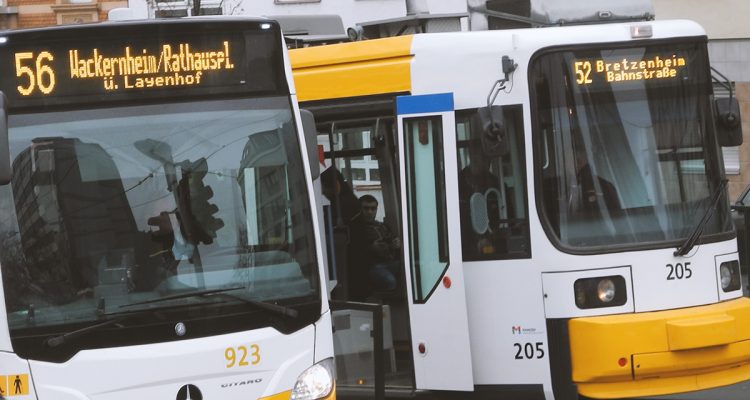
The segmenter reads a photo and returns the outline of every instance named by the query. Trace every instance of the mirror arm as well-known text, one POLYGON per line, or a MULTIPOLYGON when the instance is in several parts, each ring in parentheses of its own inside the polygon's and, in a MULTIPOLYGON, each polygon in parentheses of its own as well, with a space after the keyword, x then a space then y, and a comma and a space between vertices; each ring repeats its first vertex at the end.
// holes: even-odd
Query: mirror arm
POLYGON ((506 89, 505 84, 511 80, 511 74, 516 70, 517 66, 513 59, 510 58, 506 55, 504 55, 501 60, 502 64, 502 69, 504 74, 504 78, 497 80, 493 85, 487 97, 487 106, 490 107, 494 102, 496 98, 500 91, 506 89))

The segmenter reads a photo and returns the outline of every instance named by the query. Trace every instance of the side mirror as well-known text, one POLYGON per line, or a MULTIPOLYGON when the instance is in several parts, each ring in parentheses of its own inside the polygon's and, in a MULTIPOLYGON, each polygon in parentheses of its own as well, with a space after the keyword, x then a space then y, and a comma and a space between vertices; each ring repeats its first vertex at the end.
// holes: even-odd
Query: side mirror
POLYGON ((742 130, 739 104, 736 98, 720 98, 714 100, 716 119, 717 135, 720 146, 727 147, 738 146, 743 143, 742 130))
POLYGON ((473 132, 480 135, 483 151, 488 156, 495 157, 507 154, 509 147, 506 138, 505 120, 502 106, 491 106, 478 109, 476 123, 479 132, 473 132))
POLYGON ((315 120, 312 112, 302 109, 300 111, 302 124, 310 168, 312 181, 316 180, 320 175, 320 165, 318 157, 317 142, 317 130, 315 120))
POLYGON ((8 133, 7 100, 4 94, 0 91, 0 185, 7 185, 11 181, 12 171, 10 157, 9 140, 8 133))

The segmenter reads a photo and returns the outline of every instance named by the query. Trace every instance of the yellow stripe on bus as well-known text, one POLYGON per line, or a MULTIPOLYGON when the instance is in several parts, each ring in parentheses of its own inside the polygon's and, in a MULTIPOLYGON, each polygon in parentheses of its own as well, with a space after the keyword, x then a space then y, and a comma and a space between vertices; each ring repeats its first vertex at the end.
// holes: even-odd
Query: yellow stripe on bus
POLYGON ((412 36, 401 36, 397 37, 290 50, 289 54, 292 66, 298 100, 305 101, 363 96, 390 93, 407 92, 411 90, 410 67, 412 56, 411 52, 412 36))
MULTIPOLYGON (((289 400, 291 396, 292 390, 287 391, 266 397, 259 398, 258 400, 289 400)), ((325 397, 319 400, 336 400, 336 388, 334 387, 330 394, 325 397)))
POLYGON ((283 392, 273 395, 259 398, 258 400, 289 400, 291 396, 291 390, 283 392))

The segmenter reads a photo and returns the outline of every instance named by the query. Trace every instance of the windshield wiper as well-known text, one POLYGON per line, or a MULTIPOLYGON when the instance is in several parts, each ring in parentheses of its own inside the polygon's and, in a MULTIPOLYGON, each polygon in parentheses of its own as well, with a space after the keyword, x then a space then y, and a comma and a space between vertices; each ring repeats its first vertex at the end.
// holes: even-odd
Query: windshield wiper
POLYGON ((218 293, 241 301, 245 303, 253 305, 259 308, 265 309, 282 315, 287 316, 294 318, 298 317, 298 310, 285 306, 273 303, 256 300, 237 296, 225 293, 218 293))
POLYGON ((678 247, 674 253, 674 256, 684 256, 690 252, 701 235, 706 224, 713 214, 720 198, 726 187, 728 180, 724 179, 720 183, 713 194, 713 197, 709 206, 705 211, 702 218, 684 242, 678 247))
POLYGON ((60 335, 49 338, 45 341, 46 345, 52 348, 56 347, 65 343, 69 340, 75 338, 93 331, 107 327, 112 325, 116 325, 123 321, 127 317, 124 316, 112 319, 76 330, 60 335))
POLYGON ((121 308, 147 304, 152 304, 177 299, 193 297, 203 297, 213 295, 224 295, 251 305, 283 315, 295 318, 299 315, 296 309, 268 302, 265 302, 228 294, 228 292, 247 289, 244 285, 237 287, 233 287, 195 291, 167 296, 149 300, 121 305, 121 308))
POLYGON ((240 287, 235 287, 212 289, 188 292, 167 296, 162 297, 154 299, 120 305, 120 308, 130 307, 139 305, 150 304, 168 301, 178 299, 194 297, 202 297, 208 295, 244 289, 247 287, 244 286, 238 286, 240 287))

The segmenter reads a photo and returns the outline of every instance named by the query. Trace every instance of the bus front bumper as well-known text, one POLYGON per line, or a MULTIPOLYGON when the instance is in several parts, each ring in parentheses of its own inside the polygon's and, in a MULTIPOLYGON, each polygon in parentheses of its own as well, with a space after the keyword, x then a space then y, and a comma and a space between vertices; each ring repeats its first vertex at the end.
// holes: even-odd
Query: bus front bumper
POLYGON ((717 304, 667 311, 571 319, 569 323, 570 346, 572 367, 572 378, 580 394, 588 397, 605 399, 662 395, 708 389, 735 383, 750 379, 750 298, 741 298, 717 304))

